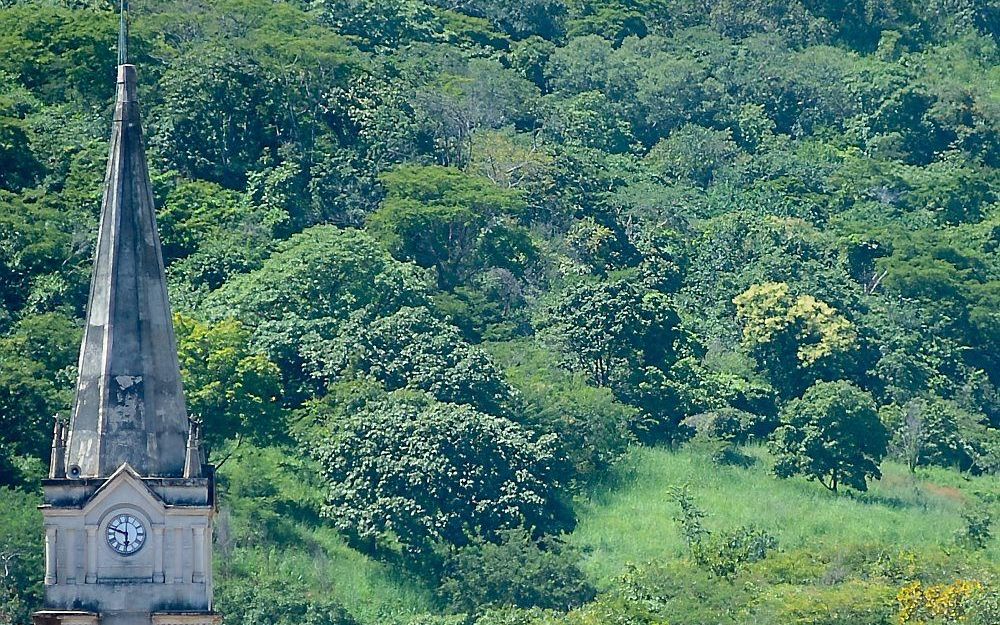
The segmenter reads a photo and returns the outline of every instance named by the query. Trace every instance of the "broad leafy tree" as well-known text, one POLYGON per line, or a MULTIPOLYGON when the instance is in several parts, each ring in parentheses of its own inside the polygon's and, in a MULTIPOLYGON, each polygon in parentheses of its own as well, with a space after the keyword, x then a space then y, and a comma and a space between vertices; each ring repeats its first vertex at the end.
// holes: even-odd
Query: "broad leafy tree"
MULTIPOLYGON (((16 325, 12 335, 0 339, 0 464, 5 463, 3 456, 7 456, 8 470, 13 467, 8 463, 13 456, 45 458, 50 447, 55 414, 64 420, 68 419, 72 401, 80 333, 74 322, 62 315, 52 313, 26 318, 16 325)), ((14 472, 4 471, 0 481, 0 485, 19 481, 19 476, 14 472)))
POLYGON ((42 521, 41 513, 37 508, 41 501, 36 495, 0 486, 0 623, 29 623, 31 613, 42 597, 44 592, 41 582, 44 575, 44 558, 43 533, 34 530, 42 521))
POLYGON ((768 283, 752 287, 735 299, 737 315, 743 326, 743 344, 756 358, 776 386, 786 392, 795 393, 817 378, 837 371, 855 348, 857 337, 854 325, 826 303, 810 295, 793 296, 785 283, 768 283))
POLYGON ((968 469, 972 462, 970 450, 960 433, 959 426, 961 421, 967 421, 960 408, 949 402, 936 398, 929 401, 918 397, 902 406, 885 407, 883 419, 892 433, 890 451, 906 463, 911 472, 919 466, 932 465, 953 466, 968 469))
POLYGON ((638 410, 618 400, 609 389, 593 387, 585 373, 567 371, 560 367, 559 356, 528 340, 490 346, 498 361, 504 363, 506 376, 519 393, 523 403, 516 419, 535 430, 556 435, 561 454, 568 460, 569 473, 564 481, 582 487, 598 481, 619 463, 633 440, 631 430, 641 418, 638 410))
POLYGON ((398 258, 413 261, 419 266, 435 269, 440 287, 453 287, 469 277, 477 268, 500 267, 522 274, 534 260, 535 252, 531 238, 513 219, 525 208, 524 200, 518 191, 499 188, 488 179, 468 175, 454 168, 405 166, 383 175, 388 195, 382 206, 368 220, 368 229, 383 241, 398 258))
POLYGON ((390 390, 408 389, 426 391, 440 401, 457 404, 467 404, 482 412, 495 415, 509 414, 514 407, 515 393, 487 353, 481 348, 467 343, 456 328, 435 318, 427 308, 405 308, 371 322, 362 318, 353 320, 344 327, 336 339, 309 343, 302 348, 310 367, 320 379, 330 382, 357 376, 372 376, 390 390))
POLYGON ((203 324, 187 317, 175 316, 175 324, 179 347, 179 353, 189 414, 205 423, 205 439, 210 448, 219 448, 228 439, 248 438, 263 442, 268 441, 283 430, 282 391, 281 370, 265 356, 249 350, 250 333, 237 321, 227 320, 211 325, 203 324))
POLYGON ((234 277, 206 299, 205 308, 217 317, 234 316, 252 328, 269 321, 278 321, 292 317, 303 319, 332 318, 345 321, 354 311, 366 310, 370 317, 395 311, 402 305, 420 300, 424 290, 421 273, 412 265, 395 261, 370 237, 361 231, 323 226, 317 226, 290 238, 254 272, 234 277))
POLYGON ((354 314, 370 320, 394 312, 403 306, 421 303, 426 296, 426 281, 420 270, 413 265, 396 261, 367 234, 356 230, 343 230, 330 226, 315 226, 288 239, 254 271, 235 276, 205 298, 201 310, 212 320, 237 319, 251 332, 251 345, 281 367, 286 390, 294 397, 301 397, 306 385, 300 352, 303 337, 313 334, 328 338, 336 337, 341 325, 354 314))
POLYGON ((435 543, 463 545, 473 536, 496 537, 501 530, 526 526, 545 533, 566 527, 567 520, 559 502, 554 439, 550 436, 539 436, 504 418, 484 414, 468 406, 439 403, 425 395, 398 395, 371 404, 333 425, 328 437, 315 452, 330 486, 323 512, 338 527, 361 542, 391 549, 394 544, 405 553, 429 555, 435 543))
POLYGON ((880 419, 871 395, 849 382, 820 382, 809 388, 801 398, 789 402, 781 412, 781 424, 773 435, 773 448, 778 457, 774 469, 779 477, 802 475, 811 480, 816 480, 835 493, 844 485, 863 491, 868 490, 868 479, 881 479, 880 463, 887 453, 889 434, 880 419))
POLYGON ((595 383, 601 386, 609 386, 628 378, 632 369, 645 365, 662 366, 670 363, 675 353, 679 319, 667 300, 659 293, 646 287, 631 274, 624 274, 605 281, 585 280, 569 285, 552 300, 539 317, 537 323, 543 333, 568 354, 575 367, 587 372, 595 383))

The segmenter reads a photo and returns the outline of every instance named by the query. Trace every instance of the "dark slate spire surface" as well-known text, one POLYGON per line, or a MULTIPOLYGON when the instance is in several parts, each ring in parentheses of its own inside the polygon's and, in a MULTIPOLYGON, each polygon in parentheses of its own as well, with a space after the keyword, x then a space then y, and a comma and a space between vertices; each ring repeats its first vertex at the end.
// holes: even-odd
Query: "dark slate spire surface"
POLYGON ((159 238, 155 222, 152 192, 142 138, 135 66, 124 64, 118 67, 117 99, 98 238, 87 313, 87 324, 81 349, 78 382, 66 450, 66 469, 68 478, 108 477, 125 462, 143 476, 181 477, 184 473, 188 425, 159 238))

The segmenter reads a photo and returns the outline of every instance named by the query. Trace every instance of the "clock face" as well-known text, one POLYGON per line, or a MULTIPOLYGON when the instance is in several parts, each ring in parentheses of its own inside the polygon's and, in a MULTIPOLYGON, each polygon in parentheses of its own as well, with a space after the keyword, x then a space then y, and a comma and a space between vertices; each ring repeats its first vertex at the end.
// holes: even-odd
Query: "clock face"
POLYGON ((132 514, 126 513, 120 513, 113 516, 107 526, 107 541, 110 547, 118 554, 128 556, 136 553, 145 545, 146 535, 146 530, 142 522, 132 514))

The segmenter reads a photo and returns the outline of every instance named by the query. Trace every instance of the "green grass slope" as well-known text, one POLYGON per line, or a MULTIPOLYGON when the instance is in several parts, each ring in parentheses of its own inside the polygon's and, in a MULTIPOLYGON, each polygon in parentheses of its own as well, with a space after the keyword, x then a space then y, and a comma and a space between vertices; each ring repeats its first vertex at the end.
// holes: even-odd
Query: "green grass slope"
MULTIPOLYGON (((584 569, 598 587, 614 595, 630 575, 663 596, 673 623, 826 623, 889 622, 896 612, 896 592, 911 580, 945 584, 960 579, 994 579, 1000 575, 1000 541, 993 539, 985 550, 972 551, 957 546, 955 536, 963 527, 962 513, 978 493, 1000 493, 1000 477, 970 477, 945 469, 922 470, 913 476, 902 466, 887 462, 884 477, 866 493, 830 493, 818 484, 800 479, 779 480, 771 474, 771 456, 761 447, 744 450, 753 461, 746 467, 717 465, 704 450, 691 445, 679 451, 656 448, 635 448, 620 466, 616 479, 576 501, 580 524, 569 539, 583 553, 584 569), (704 525, 712 532, 752 524, 778 537, 778 550, 731 582, 713 578, 690 563, 676 517, 679 511, 669 489, 686 485, 698 506, 709 513, 704 525), (840 610, 845 618, 829 621, 825 615, 840 610)), ((280 588, 280 595, 340 603, 362 624, 409 624, 416 615, 439 612, 431 589, 397 565, 371 558, 349 547, 338 533, 317 515, 323 496, 314 468, 287 449, 243 447, 221 471, 223 512, 220 520, 217 563, 221 596, 230 595, 236 586, 249 583, 280 588)))
POLYGON ((586 553, 585 568, 605 587, 625 570, 628 563, 676 560, 684 556, 684 542, 675 518, 680 510, 668 495, 668 488, 688 485, 698 505, 709 514, 705 524, 710 530, 754 523, 777 537, 782 552, 808 552, 835 559, 857 551, 883 551, 887 554, 909 553, 926 560, 940 560, 945 569, 963 559, 969 567, 996 570, 1000 557, 1000 542, 994 539, 987 549, 977 554, 958 553, 954 534, 964 525, 960 514, 975 491, 1000 493, 1000 477, 969 477, 948 470, 932 469, 911 476, 905 468, 888 462, 883 480, 874 483, 868 493, 830 493, 816 483, 799 479, 779 480, 770 474, 770 458, 762 448, 747 450, 755 460, 751 467, 721 466, 696 450, 672 451, 644 448, 634 450, 624 465, 620 482, 580 503, 580 524, 570 539, 586 553))
POLYGON ((313 466, 290 449, 278 447, 262 448, 248 445, 238 450, 219 472, 221 512, 216 531, 216 564, 218 594, 223 602, 240 600, 240 586, 257 587, 248 594, 267 600, 268 594, 259 592, 260 588, 274 588, 274 597, 284 599, 335 602, 364 624, 408 622, 415 615, 433 610, 432 593, 393 564, 375 560, 349 547, 342 536, 316 513, 322 505, 323 491, 313 466))

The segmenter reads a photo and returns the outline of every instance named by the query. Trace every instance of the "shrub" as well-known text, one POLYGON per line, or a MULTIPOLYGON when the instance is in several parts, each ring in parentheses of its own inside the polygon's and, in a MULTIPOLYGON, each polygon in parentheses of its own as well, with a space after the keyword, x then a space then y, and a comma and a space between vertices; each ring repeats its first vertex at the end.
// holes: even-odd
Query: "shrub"
POLYGON ((744 526, 731 530, 726 530, 713 535, 707 540, 700 542, 693 550, 693 555, 696 562, 711 571, 713 575, 730 579, 747 565, 763 560, 767 555, 777 547, 777 540, 767 532, 753 526, 744 526))
POLYGON ((729 407, 688 417, 681 422, 681 426, 696 432, 691 442, 704 451, 716 464, 750 467, 756 460, 744 453, 737 447, 754 437, 756 432, 767 429, 768 418, 729 407))
POLYGON ((843 583, 823 586, 806 586, 776 587, 771 590, 771 596, 766 597, 759 608, 756 622, 785 624, 789 623, 817 625, 894 625, 893 614, 892 588, 874 582, 859 580, 850 580, 843 583))
POLYGON ((747 565, 760 561, 767 557, 768 553, 777 547, 777 540, 770 534, 751 525, 713 533, 703 527, 702 522, 706 515, 695 503, 685 488, 674 492, 673 497, 681 509, 681 515, 677 517, 693 560, 716 576, 731 579, 747 565))
POLYGON ((982 583, 972 580, 957 580, 951 584, 925 585, 919 582, 914 582, 901 588, 896 597, 898 605, 898 618, 900 625, 919 625, 930 622, 951 624, 965 621, 976 601, 985 589, 982 583))
POLYGON ((598 600, 568 614, 560 621, 542 621, 537 625, 661 625, 666 622, 648 607, 639 602, 624 597, 613 595, 608 595, 602 597, 598 600))
POLYGON ((437 590, 454 611, 476 612, 485 607, 547 608, 565 610, 578 606, 593 598, 595 593, 577 564, 579 554, 558 538, 550 537, 535 540, 527 530, 518 529, 502 531, 498 544, 479 539, 451 553, 446 559, 444 579, 437 590))
POLYGON ((358 625, 356 620, 339 604, 329 601, 312 602, 305 595, 305 590, 283 580, 255 576, 242 580, 231 579, 221 586, 217 601, 218 609, 225 614, 228 621, 245 625, 358 625))
POLYGON ((613 602, 619 608, 620 613, 629 614, 634 620, 608 621, 612 623, 649 623, 679 625, 730 625, 741 622, 740 614, 746 607, 756 602, 761 590, 752 583, 722 583, 702 567, 692 567, 687 562, 675 561, 666 563, 656 562, 629 566, 626 571, 617 581, 616 588, 619 598, 613 602))
POLYGON ((567 481, 580 485, 595 482, 606 476, 626 451, 633 438, 630 431, 631 425, 638 420, 638 410, 615 399, 611 390, 588 385, 583 374, 570 372, 560 367, 558 357, 550 351, 528 341, 517 341, 493 346, 490 351, 506 365, 506 375, 522 397, 524 406, 518 419, 523 424, 538 431, 556 435, 561 453, 565 455, 570 473, 565 476, 567 481))
POLYGON ((696 433, 712 438, 739 444, 746 443, 760 432, 773 429, 772 421, 765 416, 755 414, 734 408, 727 407, 696 415, 686 418, 681 424, 694 429, 696 433))
POLYGON ((887 406, 883 412, 883 419, 893 431, 890 449, 893 454, 905 462, 910 470, 914 471, 917 466, 933 465, 944 466, 958 466, 964 470, 972 466, 971 448, 963 439, 958 424, 965 419, 962 409, 955 404, 938 398, 916 398, 901 406, 887 406))
POLYGON ((992 538, 992 532, 993 516, 989 501, 983 495, 977 495, 976 499, 965 508, 961 514, 964 523, 962 528, 957 532, 956 539, 959 545, 974 550, 984 549, 992 538))
POLYGON ((995 586, 985 586, 977 591, 973 592, 968 603, 967 614, 967 625, 992 625, 1000 622, 1000 590, 995 586))
POLYGON ((553 622, 545 618, 546 613, 538 609, 503 608, 499 609, 492 609, 486 611, 475 620, 475 625, 547 625, 553 622))

